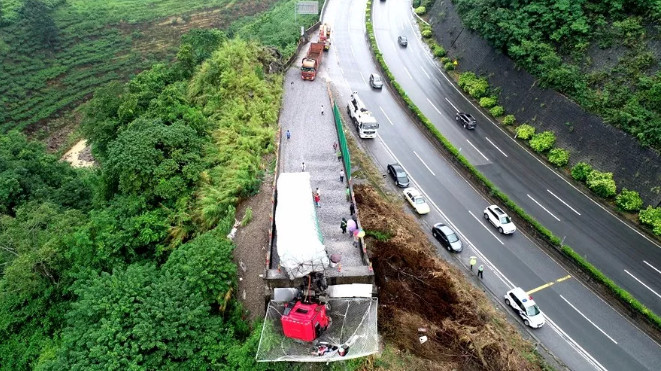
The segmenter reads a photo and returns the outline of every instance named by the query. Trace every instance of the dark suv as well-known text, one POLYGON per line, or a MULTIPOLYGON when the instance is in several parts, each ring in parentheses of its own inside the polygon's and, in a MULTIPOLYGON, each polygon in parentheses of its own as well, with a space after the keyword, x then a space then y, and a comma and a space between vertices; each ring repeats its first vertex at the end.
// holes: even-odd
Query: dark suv
POLYGON ((405 188, 409 186, 409 180, 407 175, 402 166, 397 163, 389 164, 388 163, 387 168, 388 172, 398 187, 405 188))
POLYGON ((455 118, 464 128, 469 129, 475 129, 476 125, 476 121, 474 117, 470 114, 462 112, 458 112, 455 117, 455 118))

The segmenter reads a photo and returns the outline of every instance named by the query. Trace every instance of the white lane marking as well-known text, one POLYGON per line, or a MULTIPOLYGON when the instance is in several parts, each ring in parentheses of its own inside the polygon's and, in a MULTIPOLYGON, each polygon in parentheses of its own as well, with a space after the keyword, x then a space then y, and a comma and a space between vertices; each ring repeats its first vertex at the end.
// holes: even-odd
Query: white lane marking
POLYGON ((459 111, 455 105, 446 97, 445 99, 455 110, 455 111, 459 112, 459 111))
POLYGON ((497 146, 487 137, 484 138, 490 143, 502 154, 506 157, 509 157, 497 146))
POLYGON ((586 316, 573 305, 565 298, 561 295, 559 296, 579 314, 603 334, 610 339, 613 343, 618 344, 617 341, 616 341, 598 326, 593 322, 586 316))
POLYGON ((487 161, 489 161, 487 157, 468 140, 467 141, 481 156, 487 161))
POLYGON ((428 79, 431 79, 430 75, 429 75, 425 69, 421 67, 420 70, 422 70, 422 72, 426 75, 428 79))
POLYGON ((352 45, 350 45, 350 47, 352 55, 354 58, 355 60, 355 54, 354 49, 352 45))
POLYGON ((413 151, 414 154, 433 176, 435 176, 435 174, 429 167, 415 151, 413 151))
POLYGON ((625 269, 624 271, 637 281, 642 285, 653 293, 660 298, 661 298, 661 295, 648 286, 635 276, 625 269))
POLYGON ((647 261, 643 260, 644 263, 653 269, 657 272, 661 274, 661 270, 658 269, 653 266, 649 263, 647 261))
POLYGON ((570 346, 576 350, 579 355, 585 359, 588 363, 592 364, 595 368, 600 370, 607 371, 607 369, 602 365, 590 354, 586 351, 572 338, 566 333, 553 321, 549 317, 545 315, 546 318, 549 323, 551 329, 555 332, 560 336, 565 338, 568 342, 570 346))
POLYGON ((556 216, 543 206, 536 200, 528 194, 527 195, 528 199, 529 198, 544 210, 554 218, 558 221, 560 221, 560 219, 556 217, 556 216))
POLYGON ((551 194, 553 196, 570 209, 578 215, 580 216, 581 214, 572 207, 569 205, 563 200, 556 195, 554 193, 547 189, 547 192, 551 194))
POLYGON ((482 219, 481 219, 477 217, 469 210, 469 212, 480 224, 481 225, 497 240, 502 244, 500 245, 504 245, 504 244, 489 228, 482 223, 482 219))
POLYGON ((408 70, 405 66, 404 67, 403 65, 404 69, 410 78, 413 80, 412 76, 408 70))
POLYGON ((441 111, 433 104, 429 98, 427 98, 427 100, 431 105, 438 113, 442 115, 441 111))
POLYGON ((379 107, 380 109, 390 124, 394 126, 394 124, 386 113, 380 105, 379 107))
POLYGON ((366 85, 367 83, 365 79, 363 74, 361 74, 363 73, 359 71, 361 78, 366 85))

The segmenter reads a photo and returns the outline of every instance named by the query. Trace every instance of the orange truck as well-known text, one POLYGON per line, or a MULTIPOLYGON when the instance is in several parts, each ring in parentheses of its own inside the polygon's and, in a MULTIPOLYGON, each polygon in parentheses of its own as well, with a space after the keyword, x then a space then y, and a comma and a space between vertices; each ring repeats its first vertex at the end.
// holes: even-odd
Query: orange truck
POLYGON ((319 38, 319 42, 323 42, 324 44, 324 50, 328 51, 331 45, 331 29, 330 25, 329 25, 325 23, 321 25, 320 29, 319 38))
POLYGON ((306 57, 303 58, 302 63, 301 72, 301 76, 303 80, 314 80, 316 76, 318 70, 321 64, 323 53, 324 47, 324 43, 320 42, 315 43, 311 43, 306 57))

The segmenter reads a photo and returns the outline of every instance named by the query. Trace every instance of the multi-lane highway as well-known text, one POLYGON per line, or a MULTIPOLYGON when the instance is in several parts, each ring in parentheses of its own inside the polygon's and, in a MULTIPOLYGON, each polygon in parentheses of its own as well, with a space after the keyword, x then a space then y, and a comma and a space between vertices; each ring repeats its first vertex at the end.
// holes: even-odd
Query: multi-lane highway
MULTIPOLYGON (((330 0, 326 8, 323 20, 333 25, 333 45, 322 66, 320 78, 331 80, 347 100, 351 91, 357 91, 380 122, 379 135, 376 140, 362 140, 362 144, 384 171, 387 163, 398 162, 404 166, 418 188, 425 192, 433 211, 420 219, 426 228, 439 221, 449 224, 459 232, 467 248, 461 254, 444 257, 464 262, 473 254, 487 266, 484 282, 486 288, 500 297, 511 287, 520 286, 528 291, 536 290, 533 295, 548 319, 546 327, 530 332, 571 369, 623 370, 628 369, 656 369, 661 362, 661 347, 605 302, 575 279, 522 233, 517 232, 512 236, 502 236, 481 217, 488 202, 448 164, 387 87, 379 91, 370 89, 367 81, 369 74, 377 71, 366 40, 364 18, 366 1, 330 0)), ((626 289, 640 296, 640 300, 652 308, 661 307, 658 296, 635 285, 639 280, 652 289, 661 285, 661 274, 655 271, 661 263, 659 248, 619 221, 579 192, 530 154, 485 117, 462 96, 437 68, 419 40, 408 1, 386 1, 374 3, 374 28, 378 44, 392 72, 408 94, 448 139, 452 141, 473 164, 528 212, 613 278, 626 289), (471 112, 480 121, 476 131, 466 131, 453 120, 456 110, 471 112), (409 36, 408 48, 398 47, 397 35, 409 36)))

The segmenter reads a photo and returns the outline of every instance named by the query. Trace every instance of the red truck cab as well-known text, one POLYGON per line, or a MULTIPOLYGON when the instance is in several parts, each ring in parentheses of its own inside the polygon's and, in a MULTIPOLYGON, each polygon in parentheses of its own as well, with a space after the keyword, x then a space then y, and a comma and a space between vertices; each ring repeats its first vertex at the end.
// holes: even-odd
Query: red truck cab
POLYGON ((299 301, 293 307, 289 312, 285 312, 281 319, 284 335, 290 338, 297 339, 307 342, 315 340, 329 325, 329 318, 326 312, 326 306, 321 304, 305 304, 299 301))

